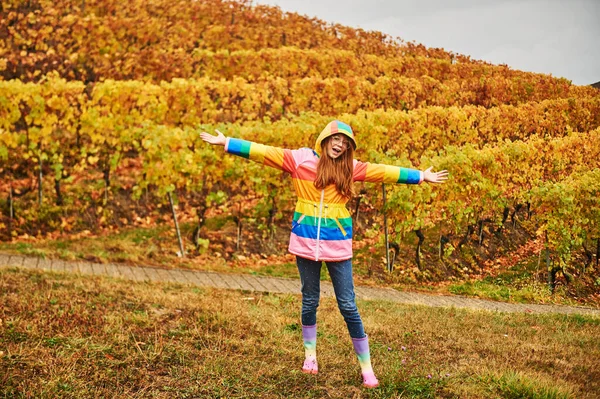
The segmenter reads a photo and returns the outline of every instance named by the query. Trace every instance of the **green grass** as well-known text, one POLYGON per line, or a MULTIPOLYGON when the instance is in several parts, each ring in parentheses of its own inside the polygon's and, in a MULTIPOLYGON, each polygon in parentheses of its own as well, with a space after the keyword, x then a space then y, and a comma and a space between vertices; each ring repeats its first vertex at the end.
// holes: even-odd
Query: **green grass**
POLYGON ((530 260, 516 265, 512 268, 501 273, 496 276, 488 276, 480 280, 462 281, 448 286, 448 293, 459 295, 472 296, 506 302, 529 303, 559 303, 569 305, 577 305, 576 301, 569 298, 563 286, 557 288, 553 294, 547 284, 540 276, 544 276, 543 271, 537 270, 537 260, 530 260))
POLYGON ((527 287, 517 288, 509 286, 496 284, 485 280, 481 281, 472 281, 462 282, 458 284, 454 284, 448 287, 448 291, 453 294, 460 295, 481 297, 500 301, 509 302, 529 303, 552 302, 553 298, 548 288, 545 284, 538 284, 527 287))
POLYGON ((401 305, 378 301, 358 302, 371 344, 372 362, 382 385, 373 391, 360 387, 359 368, 342 318, 333 299, 323 298, 319 309, 318 348, 320 371, 316 377, 299 372, 303 357, 300 321, 300 297, 293 295, 273 295, 199 288, 174 284, 138 283, 101 277, 0 269, 0 397, 70 398, 83 397, 188 398, 323 398, 594 398, 600 396, 600 319, 588 316, 509 314, 401 305))
POLYGON ((255 275, 275 277, 294 278, 298 278, 298 270, 296 264, 290 262, 286 262, 286 263, 274 265, 267 265, 263 267, 259 270, 255 270, 251 271, 251 274, 255 275))
POLYGON ((547 380, 533 379, 525 374, 520 372, 511 371, 500 374, 492 373, 482 378, 482 383, 488 385, 488 389, 491 395, 498 395, 503 398, 508 399, 519 399, 523 398, 538 399, 566 399, 570 397, 574 397, 574 393, 569 390, 554 387, 552 382, 547 380))
MULTIPOLYGON (((124 229, 114 234, 90 237, 83 235, 76 238, 69 238, 31 242, 0 243, 0 250, 8 251, 25 255, 32 255, 44 257, 56 257, 67 260, 86 259, 97 260, 103 262, 135 262, 152 261, 156 254, 159 254, 168 241, 171 232, 167 225, 152 229, 142 228, 134 228, 124 229)), ((155 262, 160 262, 164 256, 155 258, 155 262)))
MULTIPOLYGON (((274 265, 267 265, 260 268, 260 270, 252 270, 250 274, 261 276, 277 277, 286 278, 299 278, 298 269, 296 263, 292 262, 283 263, 274 265)), ((321 270, 320 276, 321 280, 330 280, 326 265, 322 265, 321 270)))

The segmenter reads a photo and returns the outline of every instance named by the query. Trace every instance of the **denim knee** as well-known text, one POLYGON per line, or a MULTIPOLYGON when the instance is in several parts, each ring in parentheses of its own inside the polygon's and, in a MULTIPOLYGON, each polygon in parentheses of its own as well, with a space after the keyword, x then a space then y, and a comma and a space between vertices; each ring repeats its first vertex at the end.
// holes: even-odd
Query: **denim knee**
POLYGON ((319 297, 304 295, 302 298, 302 306, 303 310, 305 310, 316 311, 319 305, 319 297))
POLYGON ((359 317, 358 310, 356 304, 354 300, 340 300, 342 301, 338 301, 338 307, 343 317, 352 319, 356 317, 359 317))

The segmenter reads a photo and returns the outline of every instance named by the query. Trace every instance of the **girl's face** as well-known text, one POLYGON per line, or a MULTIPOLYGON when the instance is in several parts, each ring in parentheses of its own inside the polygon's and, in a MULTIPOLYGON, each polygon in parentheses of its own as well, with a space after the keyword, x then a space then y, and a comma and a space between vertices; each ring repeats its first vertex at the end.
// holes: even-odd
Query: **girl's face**
POLYGON ((350 140, 342 134, 336 134, 331 136, 327 143, 326 148, 327 155, 332 159, 336 159, 342 155, 348 149, 351 144, 350 140))

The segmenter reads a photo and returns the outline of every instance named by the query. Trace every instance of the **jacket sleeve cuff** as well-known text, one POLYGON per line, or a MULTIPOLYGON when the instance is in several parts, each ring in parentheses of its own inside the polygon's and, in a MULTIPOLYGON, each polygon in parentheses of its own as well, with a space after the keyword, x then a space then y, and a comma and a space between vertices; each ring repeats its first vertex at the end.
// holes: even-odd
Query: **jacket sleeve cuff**
POLYGON ((224 148, 225 152, 229 152, 228 151, 230 140, 230 138, 228 137, 226 137, 226 142, 224 148))

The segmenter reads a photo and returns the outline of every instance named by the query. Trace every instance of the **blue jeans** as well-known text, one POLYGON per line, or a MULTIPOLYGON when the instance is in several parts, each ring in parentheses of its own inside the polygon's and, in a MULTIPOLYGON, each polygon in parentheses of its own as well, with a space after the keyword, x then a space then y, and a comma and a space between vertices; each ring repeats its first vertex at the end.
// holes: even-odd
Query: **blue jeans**
MULTIPOLYGON (((352 259, 336 262, 325 262, 331 278, 339 309, 347 325, 349 333, 352 338, 363 338, 366 336, 364 331, 363 324, 356 305, 353 281, 352 268, 352 259)), ((311 326, 316 324, 316 314, 319 303, 320 295, 320 274, 322 263, 321 261, 315 261, 297 256, 297 263, 302 285, 302 324, 306 326, 311 326)))

